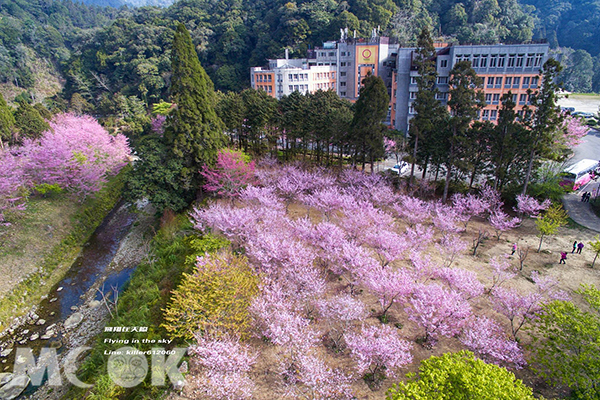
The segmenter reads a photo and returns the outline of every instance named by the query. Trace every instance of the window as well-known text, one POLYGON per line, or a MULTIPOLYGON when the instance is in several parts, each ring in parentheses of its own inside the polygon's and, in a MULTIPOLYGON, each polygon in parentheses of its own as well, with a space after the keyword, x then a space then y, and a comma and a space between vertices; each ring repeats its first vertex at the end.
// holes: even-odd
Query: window
POLYGON ((521 94, 520 97, 519 101, 519 105, 525 105, 527 99, 527 95, 525 94, 521 94))
POLYGON ((489 116, 490 110, 483 110, 483 112, 482 119, 484 120, 488 120, 489 118, 489 116))
POLYGON ((331 78, 334 79, 335 79, 336 76, 334 75, 337 73, 333 72, 331 74, 331 78))
POLYGON ((441 100, 446 100, 447 98, 448 93, 446 92, 438 92, 436 95, 436 99, 441 100))
POLYGON ((505 65, 505 61, 506 55, 500 55, 498 59, 498 66, 499 68, 503 68, 505 65))
POLYGON ((411 99, 416 99, 417 95, 417 92, 410 92, 409 97, 411 99))
POLYGON ((272 93, 272 86, 268 86, 268 92, 271 93, 272 93))
POLYGON ((487 55, 483 55, 485 56, 482 56, 480 64, 481 69, 482 68, 487 68, 487 64, 488 60, 487 55))
POLYGON ((411 84, 417 84, 417 78, 416 76, 412 76, 411 79, 411 84))
POLYGON ((440 84, 448 84, 448 77, 440 77, 442 76, 438 77, 438 79, 437 83, 440 84))
POLYGON ((495 121, 497 118, 497 110, 491 110, 490 115, 490 120, 495 121))
POLYGON ((509 55, 508 62, 507 66, 510 68, 515 66, 515 55, 509 55))
POLYGON ((299 86, 298 85, 294 85, 294 91, 298 91, 299 90, 299 86))
POLYGON ((491 76, 487 78, 487 87, 489 88, 493 88, 494 84, 494 77, 491 77, 491 76))
POLYGON ((340 96, 346 96, 346 92, 340 92, 340 96))
POLYGON ((268 75, 267 78, 268 82, 272 82, 272 75, 268 75))
POLYGON ((340 72, 340 76, 343 77, 345 77, 347 73, 345 72, 340 72))
POLYGON ((345 87, 346 86, 346 82, 340 82, 340 86, 343 87, 345 87))
POLYGON ((485 100, 486 104, 490 104, 492 100, 492 94, 488 94, 490 93, 486 94, 485 95, 485 100))
POLYGON ((440 67, 443 68, 447 68, 448 64, 448 60, 441 60, 440 63, 440 67))
POLYGON ((343 67, 344 67, 348 64, 345 62, 340 62, 340 66, 343 67))
POLYGON ((538 67, 541 66, 543 55, 544 54, 537 54, 535 58, 534 65, 534 66, 538 67))
POLYGON ((393 92, 393 97, 396 98, 397 96, 397 89, 394 89, 393 92))
POLYGON ((293 75, 291 74, 288 75, 288 80, 292 81, 291 80, 293 79, 293 75))
POLYGON ((479 55, 475 55, 473 56, 472 67, 474 68, 478 68, 480 64, 480 60, 479 55))
POLYGON ((528 54, 526 61, 526 67, 532 67, 534 62, 534 55, 532 54, 528 54))
POLYGON ((502 83, 502 79, 504 78, 500 77, 496 77, 495 86, 495 88, 501 88, 502 83))
POLYGON ((289 91, 292 92, 293 90, 293 85, 289 85, 289 91))
POLYGON ((519 67, 523 67, 523 63, 524 55, 519 55, 519 57, 517 59, 516 66, 519 67))
POLYGON ((495 68, 497 65, 497 55, 492 55, 490 59, 490 68, 495 68))
POLYGON ((278 80, 276 81, 281 82, 282 82, 283 78, 282 79, 282 74, 278 74, 278 80))
POLYGON ((512 84, 512 77, 506 77, 505 82, 505 83, 504 87, 506 88, 510 88, 512 84))
POLYGON ((515 103, 516 105, 518 96, 517 94, 513 94, 511 99, 513 103, 515 103))
POLYGON ((409 114, 415 114, 415 111, 414 104, 410 104, 409 109, 409 114))
POLYGON ((530 81, 530 77, 524 77, 523 79, 523 83, 522 87, 524 88, 528 88, 529 86, 530 81))
POLYGON ((335 56, 335 52, 329 52, 329 56, 331 57, 335 56))
POLYGON ((520 82, 521 78, 519 77, 514 77, 513 82, 513 88, 519 88, 520 86, 520 82))
POLYGON ((532 77, 531 79, 531 83, 530 87, 533 88, 537 88, 539 79, 539 77, 532 77))
POLYGON ((346 55, 346 52, 341 52, 341 55, 342 57, 346 55))
POLYGON ((493 94, 493 99, 492 104, 496 105, 499 104, 500 96, 500 94, 493 94))

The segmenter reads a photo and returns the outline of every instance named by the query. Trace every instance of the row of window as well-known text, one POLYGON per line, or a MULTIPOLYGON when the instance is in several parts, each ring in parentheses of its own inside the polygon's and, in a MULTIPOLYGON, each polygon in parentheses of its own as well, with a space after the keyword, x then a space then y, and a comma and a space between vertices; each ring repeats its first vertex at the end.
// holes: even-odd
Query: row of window
POLYGON ((313 74, 313 79, 330 79, 330 78, 334 79, 335 77, 335 72, 324 72, 322 73, 317 73, 313 74))
POLYGON ((500 76, 496 77, 491 76, 487 78, 487 82, 486 84, 487 88, 501 88, 504 78, 504 88, 537 88, 539 81, 539 77, 509 77, 511 76, 505 77, 500 76))
MULTIPOLYGON (((529 105, 530 101, 531 95, 525 94, 512 94, 512 101, 516 104, 521 105, 529 105)), ((485 96, 485 100, 486 104, 496 105, 500 104, 501 94, 493 94, 487 93, 485 96)))
MULTIPOLYGON (((291 81, 308 81, 308 73, 303 73, 305 74, 288 74, 288 80, 291 81)), ((280 76, 281 78, 281 75, 280 76)))
POLYGON ((468 55, 456 55, 456 62, 465 61, 470 61, 473 68, 504 68, 505 66, 509 68, 536 67, 540 67, 543 59, 543 54, 502 54, 482 55, 476 54, 472 55, 466 54, 468 55))
POLYGON ((321 51, 323 52, 318 52, 318 56, 321 57, 327 57, 327 56, 331 57, 335 56, 335 52, 327 52, 321 51))
POLYGON ((272 86, 268 85, 256 85, 256 90, 263 90, 269 93, 272 93, 272 86))
POLYGON ((256 74, 256 78, 257 82, 272 82, 272 75, 270 74, 256 74))

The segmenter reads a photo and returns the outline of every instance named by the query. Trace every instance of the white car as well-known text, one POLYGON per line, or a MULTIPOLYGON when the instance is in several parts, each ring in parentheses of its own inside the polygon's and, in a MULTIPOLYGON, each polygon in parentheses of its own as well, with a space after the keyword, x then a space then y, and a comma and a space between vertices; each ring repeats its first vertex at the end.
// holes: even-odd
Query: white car
POLYGON ((409 164, 403 161, 399 163, 401 164, 396 164, 394 167, 390 168, 390 170, 400 175, 402 175, 409 171, 409 164))

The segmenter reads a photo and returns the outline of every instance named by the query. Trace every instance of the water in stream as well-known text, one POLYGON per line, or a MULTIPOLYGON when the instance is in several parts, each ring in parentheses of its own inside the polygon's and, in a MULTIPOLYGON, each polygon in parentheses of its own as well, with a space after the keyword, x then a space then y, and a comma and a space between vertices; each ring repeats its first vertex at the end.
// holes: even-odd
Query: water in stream
MULTIPOLYGON (((107 274, 106 270, 115 256, 121 242, 127 234, 136 218, 136 214, 130 212, 125 203, 121 202, 110 212, 91 237, 62 280, 51 289, 48 298, 42 300, 36 312, 40 319, 46 320, 43 325, 31 324, 25 324, 17 328, 11 336, 2 338, 3 343, 14 339, 14 347, 29 347, 33 349, 34 354, 38 354, 40 347, 58 347, 57 353, 61 352, 62 337, 59 329, 55 331, 57 335, 47 340, 28 340, 34 335, 43 336, 48 326, 63 322, 81 307, 84 301, 83 296, 99 278, 107 276, 104 285, 105 293, 110 291, 112 287, 120 288, 129 280, 134 268, 130 268, 107 274)), ((13 368, 15 351, 3 358, 3 370, 10 372, 13 368)), ((31 394, 36 388, 30 386, 24 394, 31 394)), ((102 299, 99 292, 95 299, 102 299)))

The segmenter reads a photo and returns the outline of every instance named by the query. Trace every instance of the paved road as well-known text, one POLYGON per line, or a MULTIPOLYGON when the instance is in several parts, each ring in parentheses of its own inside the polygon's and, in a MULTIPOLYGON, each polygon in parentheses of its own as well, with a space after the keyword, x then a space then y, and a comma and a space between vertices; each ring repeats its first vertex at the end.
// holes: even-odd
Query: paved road
MULTIPOLYGON (((581 194, 585 192, 590 192, 596 194, 599 189, 600 183, 592 181, 581 188, 576 192, 563 196, 563 204, 569 215, 575 222, 590 229, 600 233, 600 220, 592 210, 590 204, 581 202, 581 194)), ((581 144, 574 149, 574 155, 567 164, 572 165, 581 160, 585 159, 600 160, 600 132, 596 130, 592 130, 583 140, 581 144)))
POLYGON ((583 140, 581 144, 574 148, 574 155, 567 163, 568 166, 572 165, 581 160, 585 159, 600 160, 600 131, 596 130, 592 130, 587 136, 583 138, 583 140))

